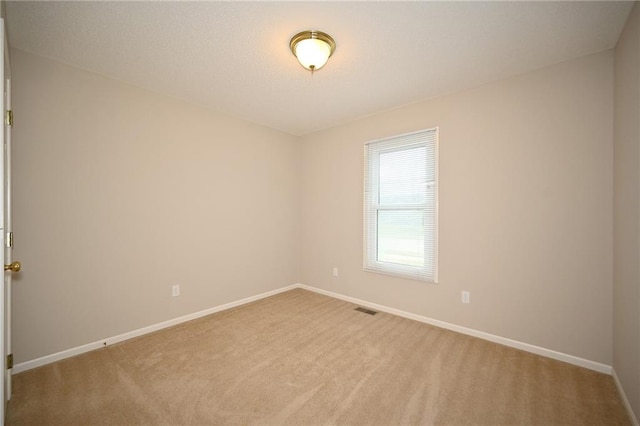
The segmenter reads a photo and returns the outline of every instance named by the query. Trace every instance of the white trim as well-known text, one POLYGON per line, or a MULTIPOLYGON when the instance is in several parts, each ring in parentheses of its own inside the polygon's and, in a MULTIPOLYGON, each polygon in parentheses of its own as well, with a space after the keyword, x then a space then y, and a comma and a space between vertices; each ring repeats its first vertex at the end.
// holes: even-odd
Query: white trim
POLYGON ((305 285, 299 284, 300 288, 374 309, 439 327, 486 340, 532 353, 572 364, 592 370, 607 374, 611 374, 612 370, 611 366, 571 355, 525 343, 484 332, 453 324, 419 315, 393 308, 388 307, 374 303, 305 285))
POLYGON ((143 335, 182 323, 218 312, 226 310, 294 289, 299 287, 298 283, 284 287, 235 301, 159 323, 115 336, 103 339, 87 344, 52 354, 43 357, 17 364, 13 368, 12 373, 15 374, 87 352, 143 335))
MULTIPOLYGON (((13 367, 12 373, 15 374, 110 345, 185 322, 242 305, 297 288, 303 289, 374 309, 475 337, 557 360, 607 374, 612 374, 612 367, 608 365, 525 343, 449 323, 404 311, 302 284, 298 283, 204 310, 160 323, 70 349, 18 364, 13 367)), ((625 395, 616 377, 613 375, 621 394, 625 395)), ((626 406, 630 407, 625 396, 623 396, 626 406)), ((640 426, 636 420, 635 426, 640 426)))
POLYGON ((638 419, 635 415, 632 408, 630 403, 619 379, 616 373, 614 368, 612 368, 612 374, 614 382, 623 402, 624 405, 629 415, 631 421, 634 426, 640 426, 638 419))

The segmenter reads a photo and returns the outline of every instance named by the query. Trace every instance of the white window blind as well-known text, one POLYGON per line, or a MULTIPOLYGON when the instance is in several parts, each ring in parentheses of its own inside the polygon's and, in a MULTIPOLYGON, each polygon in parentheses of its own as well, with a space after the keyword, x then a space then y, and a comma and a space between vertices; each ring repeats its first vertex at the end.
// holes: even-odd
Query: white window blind
POLYGON ((365 148, 365 217, 364 270, 384 273, 428 281, 437 282, 437 128, 366 143, 365 148))

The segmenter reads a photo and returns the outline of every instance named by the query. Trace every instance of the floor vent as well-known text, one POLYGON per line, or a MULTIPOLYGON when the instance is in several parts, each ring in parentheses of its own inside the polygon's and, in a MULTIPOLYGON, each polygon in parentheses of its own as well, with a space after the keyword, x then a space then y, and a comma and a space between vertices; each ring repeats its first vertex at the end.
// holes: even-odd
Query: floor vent
POLYGON ((361 307, 358 307, 354 310, 365 313, 369 315, 374 315, 378 312, 361 307))

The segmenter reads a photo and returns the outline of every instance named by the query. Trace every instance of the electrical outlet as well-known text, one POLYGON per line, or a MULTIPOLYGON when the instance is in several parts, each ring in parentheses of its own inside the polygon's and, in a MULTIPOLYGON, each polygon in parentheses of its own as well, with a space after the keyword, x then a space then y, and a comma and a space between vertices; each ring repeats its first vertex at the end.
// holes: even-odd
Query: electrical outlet
POLYGON ((337 267, 334 267, 333 270, 333 275, 334 277, 338 277, 339 276, 339 272, 337 267))
POLYGON ((470 303, 470 292, 468 291, 462 291, 461 298, 463 303, 467 304, 470 303))
POLYGON ((175 297, 180 295, 180 285, 178 284, 172 286, 172 296, 175 297))

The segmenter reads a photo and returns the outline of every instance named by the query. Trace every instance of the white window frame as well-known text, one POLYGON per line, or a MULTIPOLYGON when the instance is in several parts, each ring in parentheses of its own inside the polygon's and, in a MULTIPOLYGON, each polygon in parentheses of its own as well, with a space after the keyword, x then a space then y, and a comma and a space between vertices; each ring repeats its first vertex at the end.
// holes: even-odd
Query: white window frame
POLYGON ((438 279, 438 153, 438 127, 368 142, 365 145, 364 214, 364 271, 373 272, 436 283, 438 279), (433 155, 434 181, 429 183, 433 189, 433 223, 428 227, 434 231, 432 237, 425 236, 424 267, 418 267, 387 262, 378 261, 378 215, 379 211, 402 210, 422 210, 425 214, 425 220, 427 220, 428 203, 414 204, 379 204, 379 159, 381 154, 423 146, 433 143, 434 157, 433 155))

